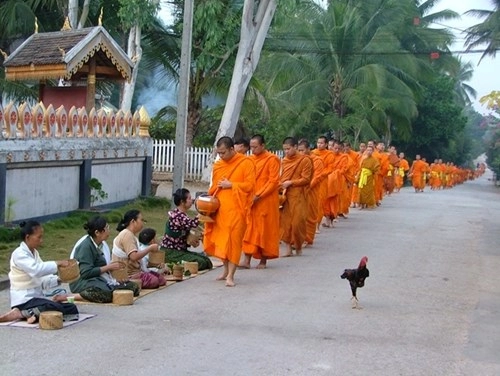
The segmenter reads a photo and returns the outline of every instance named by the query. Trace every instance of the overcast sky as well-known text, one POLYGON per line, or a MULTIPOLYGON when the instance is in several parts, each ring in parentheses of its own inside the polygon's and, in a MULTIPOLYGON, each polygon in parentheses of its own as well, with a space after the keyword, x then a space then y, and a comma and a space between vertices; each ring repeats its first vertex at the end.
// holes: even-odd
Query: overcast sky
MULTIPOLYGON (((500 62, 496 59, 491 57, 484 57, 478 66, 478 63, 482 53, 468 53, 460 55, 464 62, 472 62, 474 69, 474 75, 472 79, 468 84, 474 88, 478 94, 475 103, 476 110, 481 113, 488 113, 487 109, 478 102, 479 98, 489 93, 494 90, 500 90, 500 76, 498 66, 500 62)), ((461 19, 450 21, 442 21, 443 25, 449 26, 460 30, 454 30, 457 37, 456 43, 452 47, 452 51, 465 51, 464 45, 465 35, 459 32, 469 27, 482 21, 481 20, 470 16, 468 16, 462 14, 471 9, 494 9, 491 0, 442 0, 435 6, 433 13, 445 9, 449 9, 454 11, 461 15, 461 19)), ((476 49, 483 49, 482 46, 476 49)))

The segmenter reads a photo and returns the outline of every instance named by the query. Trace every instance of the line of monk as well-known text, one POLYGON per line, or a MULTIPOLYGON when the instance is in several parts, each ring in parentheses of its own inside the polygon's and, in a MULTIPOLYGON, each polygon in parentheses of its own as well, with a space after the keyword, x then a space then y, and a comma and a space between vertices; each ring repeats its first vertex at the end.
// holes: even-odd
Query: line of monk
POLYGON ((352 151, 350 143, 327 139, 324 135, 317 138, 316 149, 311 150, 309 140, 286 137, 283 141, 284 158, 280 158, 266 149, 265 140, 262 135, 255 135, 249 141, 244 139, 234 141, 229 137, 221 137, 215 146, 220 159, 214 163, 211 187, 208 192, 219 199, 220 207, 213 217, 214 222, 205 223, 204 249, 207 254, 222 259, 224 266, 223 273, 216 279, 225 281, 227 287, 235 286, 234 277, 237 268, 250 269, 252 258, 260 260, 256 269, 266 269, 267 261, 280 257, 280 242, 287 247, 282 257, 301 255, 304 247, 312 245, 321 228, 333 228, 339 217, 347 219, 350 208, 373 209, 380 205, 384 197, 400 191, 406 177, 411 179, 415 192, 422 192, 428 183, 432 189, 448 188, 478 176, 484 171, 485 166, 480 166, 474 171, 460 168, 437 159, 430 165, 418 154, 410 167, 403 152, 398 155, 395 146, 389 146, 386 152, 384 143, 371 140, 359 145, 359 151, 352 151), (252 155, 246 156, 250 149, 252 155))

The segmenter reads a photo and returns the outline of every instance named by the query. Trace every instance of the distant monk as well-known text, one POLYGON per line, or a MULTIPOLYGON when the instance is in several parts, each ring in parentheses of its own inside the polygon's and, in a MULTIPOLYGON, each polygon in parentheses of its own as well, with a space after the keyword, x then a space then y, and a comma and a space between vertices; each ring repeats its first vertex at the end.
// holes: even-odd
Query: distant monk
POLYGON ((380 164, 378 160, 373 156, 373 151, 374 151, 372 146, 367 146, 365 153, 366 155, 361 164, 361 168, 360 173, 358 179, 359 197, 359 201, 360 209, 371 208, 375 207, 376 203, 375 188, 375 177, 380 168, 380 164))

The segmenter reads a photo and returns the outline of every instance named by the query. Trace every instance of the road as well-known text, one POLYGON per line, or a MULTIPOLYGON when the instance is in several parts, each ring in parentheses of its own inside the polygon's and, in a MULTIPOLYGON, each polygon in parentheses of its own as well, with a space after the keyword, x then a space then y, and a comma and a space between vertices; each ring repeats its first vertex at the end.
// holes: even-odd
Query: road
MULTIPOLYGON (((89 305, 80 306, 83 313, 97 313, 96 317, 62 330, 48 331, 0 327, 0 375, 7 375, 138 375, 489 375, 500 375, 500 246, 500 192, 488 179, 488 175, 450 190, 414 194, 410 188, 385 198, 381 207, 372 211, 353 210, 349 218, 338 223, 336 228, 322 231, 313 247, 304 249, 304 256, 271 260, 267 270, 238 270, 236 276, 237 287, 229 288, 216 281, 217 269, 145 297, 128 307, 89 305), (365 287, 357 292, 363 309, 351 310, 349 283, 339 278, 344 268, 355 267, 363 255, 368 255, 370 274, 365 287)), ((0 308, 8 309, 8 291, 0 291, 0 308)))

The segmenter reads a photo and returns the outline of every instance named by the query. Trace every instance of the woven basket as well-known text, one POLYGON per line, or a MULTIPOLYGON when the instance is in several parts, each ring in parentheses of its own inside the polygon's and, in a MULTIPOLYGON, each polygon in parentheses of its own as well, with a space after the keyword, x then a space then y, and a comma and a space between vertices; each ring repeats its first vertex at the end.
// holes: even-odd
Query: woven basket
POLYGON ((39 328, 47 330, 55 330, 63 328, 63 316, 62 312, 54 311, 45 311, 40 313, 39 322, 39 328))
POLYGON ((129 290, 117 290, 113 291, 113 301, 112 299, 113 304, 122 305, 132 305, 133 303, 133 291, 129 290))
POLYGON ((192 228, 187 236, 186 242, 191 246, 195 247, 199 245, 199 241, 200 242, 203 235, 203 230, 199 228, 192 228))
POLYGON ((199 267, 198 262, 184 262, 184 266, 185 270, 190 270, 188 271, 192 274, 190 275, 194 275, 198 273, 198 269, 199 267))
POLYGON ((118 281, 121 281, 129 279, 128 278, 126 263, 125 263, 121 261, 114 261, 114 263, 119 263, 121 266, 121 268, 116 270, 112 270, 111 273, 112 277, 118 281))
POLYGON ((184 269, 184 267, 185 266, 176 264, 176 265, 173 266, 172 271, 172 275, 176 278, 183 279, 184 269))
POLYGON ((58 266, 58 271, 59 279, 63 282, 67 283, 71 283, 77 281, 80 277, 80 272, 77 260, 73 259, 71 259, 67 261, 69 261, 69 265, 67 266, 58 266))
POLYGON ((156 252, 151 252, 149 253, 149 257, 148 266, 151 267, 156 267, 161 264, 164 264, 165 262, 165 252, 161 251, 154 251, 156 252))

